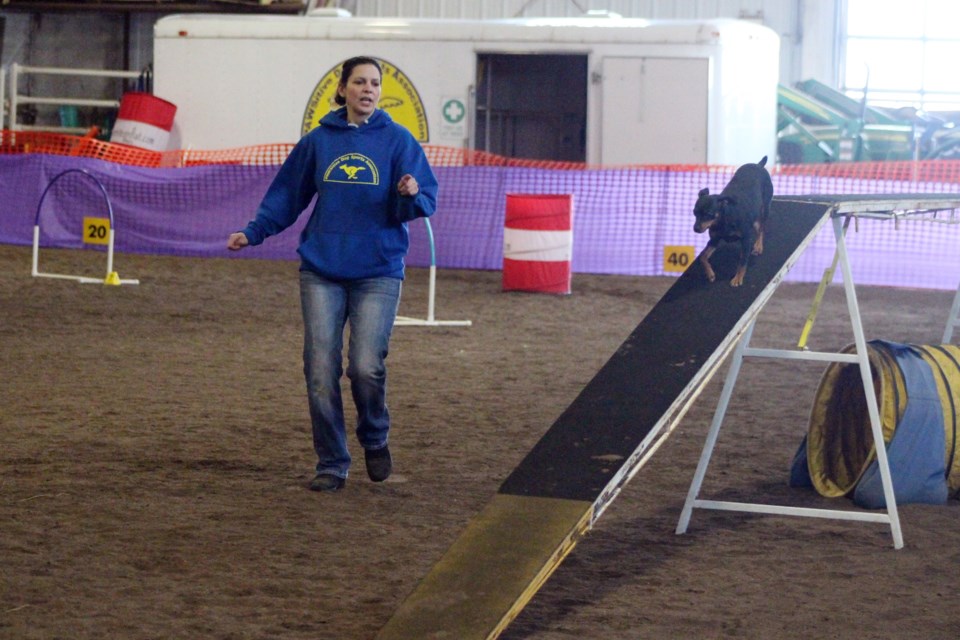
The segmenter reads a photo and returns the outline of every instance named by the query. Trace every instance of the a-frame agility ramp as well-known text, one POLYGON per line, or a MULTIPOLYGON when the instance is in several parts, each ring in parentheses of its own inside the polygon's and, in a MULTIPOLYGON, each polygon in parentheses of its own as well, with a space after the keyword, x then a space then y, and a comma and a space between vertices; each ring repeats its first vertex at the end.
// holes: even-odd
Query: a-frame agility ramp
MULTIPOLYGON (((885 450, 876 450, 888 506, 887 513, 808 509, 699 500, 697 496, 743 356, 756 356, 860 363, 864 389, 872 389, 867 351, 844 242, 846 223, 853 217, 896 218, 949 210, 955 217, 960 196, 884 195, 880 196, 799 196, 774 198, 762 257, 752 259, 743 287, 728 285, 735 267, 735 252, 720 250, 712 257, 718 281, 708 284, 697 261, 673 285, 504 482, 495 495, 412 592, 376 636, 377 640, 494 639, 507 627, 638 470, 670 434, 725 358, 733 352, 733 362, 676 532, 684 532, 693 507, 889 523, 897 549, 902 542, 885 450), (820 230, 829 221, 833 225, 856 346, 855 355, 754 349, 747 346, 756 318, 786 274, 820 230)), ((883 442, 875 394, 865 393, 876 442, 883 442)))

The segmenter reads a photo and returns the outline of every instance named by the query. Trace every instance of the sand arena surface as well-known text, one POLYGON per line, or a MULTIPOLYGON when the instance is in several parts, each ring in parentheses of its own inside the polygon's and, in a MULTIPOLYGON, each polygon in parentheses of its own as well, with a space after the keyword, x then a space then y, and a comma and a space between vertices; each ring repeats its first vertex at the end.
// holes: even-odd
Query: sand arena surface
MULTIPOLYGON (((120 277, 141 279, 140 286, 107 287, 29 277, 30 248, 3 245, 0 256, 0 638, 370 639, 497 490, 500 484, 674 281, 669 278, 574 275, 572 296, 501 293, 499 272, 440 271, 437 318, 473 320, 472 328, 397 328, 388 361, 395 476, 380 486, 367 481, 356 441, 350 441, 358 464, 341 494, 320 496, 305 490, 314 464, 300 362, 302 336, 295 263, 117 255, 120 277)), ((683 638, 793 639, 828 638, 956 638, 960 627, 960 599, 955 579, 960 562, 959 506, 900 505, 905 548, 895 552, 887 525, 696 511, 686 536, 674 532, 726 371, 723 365, 677 429, 502 636, 512 640, 683 638)), ((703 497, 827 508, 850 505, 786 487, 790 461, 802 437, 823 364, 746 361, 704 486, 703 497)), ((863 287, 859 296, 867 337, 935 345, 941 337, 953 292, 863 287)), ((752 344, 786 348, 796 344, 816 286, 783 284, 760 317, 752 344)), ((810 347, 837 350, 853 340, 841 289, 827 291, 810 347)), ((405 287, 401 315, 424 316, 428 272, 412 269, 405 287)), ((102 259, 89 268, 76 252, 43 252, 46 271, 102 273, 102 259)))

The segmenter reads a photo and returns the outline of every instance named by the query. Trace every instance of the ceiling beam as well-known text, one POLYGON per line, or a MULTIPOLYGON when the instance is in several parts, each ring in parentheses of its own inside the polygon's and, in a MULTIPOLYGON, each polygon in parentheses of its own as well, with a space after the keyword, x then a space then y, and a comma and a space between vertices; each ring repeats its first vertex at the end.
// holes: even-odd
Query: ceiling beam
POLYGON ((59 12, 144 13, 244 13, 273 14, 296 14, 302 12, 305 5, 301 0, 275 0, 263 2, 259 0, 202 0, 193 2, 178 0, 73 0, 0 0, 0 10, 8 12, 52 13, 59 12))

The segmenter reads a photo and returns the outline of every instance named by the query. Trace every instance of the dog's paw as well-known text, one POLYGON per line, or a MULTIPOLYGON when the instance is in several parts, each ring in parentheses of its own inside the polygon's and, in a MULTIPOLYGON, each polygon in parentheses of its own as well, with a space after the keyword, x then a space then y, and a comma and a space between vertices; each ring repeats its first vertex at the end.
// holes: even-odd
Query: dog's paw
POLYGON ((746 269, 741 267, 737 271, 732 279, 731 278, 730 285, 733 287, 738 287, 742 285, 745 277, 746 269))

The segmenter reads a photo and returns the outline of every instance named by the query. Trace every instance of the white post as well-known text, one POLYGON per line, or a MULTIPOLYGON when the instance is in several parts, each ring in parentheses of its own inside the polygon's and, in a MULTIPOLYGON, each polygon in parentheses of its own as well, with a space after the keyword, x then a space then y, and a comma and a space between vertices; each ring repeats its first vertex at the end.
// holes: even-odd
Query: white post
POLYGON ((0 66, 0 129, 5 129, 6 125, 5 124, 8 112, 5 89, 6 85, 7 66, 0 66))
POLYGON ((428 305, 427 318, 427 322, 435 322, 435 298, 436 276, 436 268, 435 264, 431 264, 429 271, 428 305))
POLYGON ((33 230, 33 242, 32 265, 31 275, 35 277, 39 275, 38 266, 39 244, 40 230, 39 224, 35 224, 33 230))
POLYGON ((113 221, 111 218, 111 225, 108 234, 107 261, 106 278, 109 278, 113 272, 114 250, 114 238, 115 234, 113 226, 113 221))
POLYGON ((16 63, 12 63, 10 73, 10 89, 9 126, 10 130, 15 131, 19 130, 17 123, 18 73, 19 65, 16 63))

